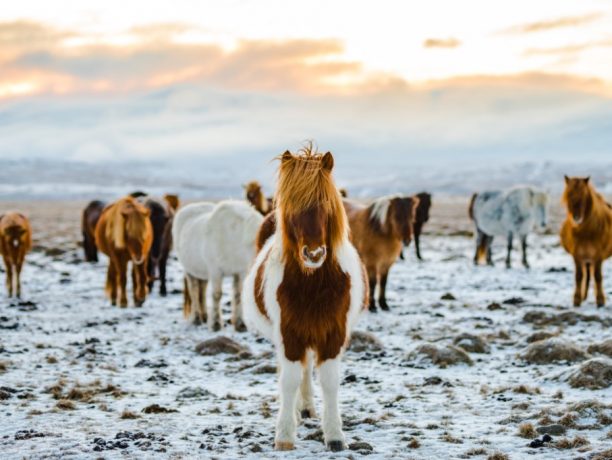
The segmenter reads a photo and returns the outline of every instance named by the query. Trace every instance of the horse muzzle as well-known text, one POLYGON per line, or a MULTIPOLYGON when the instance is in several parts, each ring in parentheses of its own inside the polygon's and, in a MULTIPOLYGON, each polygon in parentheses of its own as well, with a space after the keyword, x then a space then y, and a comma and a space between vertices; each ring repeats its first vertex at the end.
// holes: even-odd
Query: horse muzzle
POLYGON ((303 246, 301 255, 303 263, 306 268, 311 269, 316 269, 320 268, 323 264, 325 260, 327 251, 325 246, 321 246, 311 251, 307 246, 303 246))

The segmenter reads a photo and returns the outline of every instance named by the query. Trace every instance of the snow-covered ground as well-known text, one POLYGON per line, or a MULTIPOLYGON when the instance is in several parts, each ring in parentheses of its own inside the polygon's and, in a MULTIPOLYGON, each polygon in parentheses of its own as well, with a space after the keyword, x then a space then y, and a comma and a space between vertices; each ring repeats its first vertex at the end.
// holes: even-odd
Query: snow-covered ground
MULTIPOLYGON (((219 335, 186 323, 181 314, 182 273, 174 259, 169 268, 170 296, 150 295, 143 308, 118 309, 102 298, 106 263, 84 264, 71 232, 51 230, 63 221, 49 219, 45 243, 39 238, 37 250, 30 254, 23 275, 24 302, 0 299, 0 458, 355 458, 404 458, 427 459, 485 458, 499 451, 512 458, 589 458, 612 447, 612 388, 593 390, 573 388, 557 376, 576 364, 528 364, 517 357, 532 333, 543 330, 559 334, 584 349, 609 337, 612 323, 612 263, 604 266, 609 306, 597 310, 592 297, 578 310, 571 307, 573 274, 570 257, 562 251, 554 234, 531 238, 531 270, 522 269, 516 252, 513 269, 503 269, 503 245, 496 246, 496 268, 472 266, 473 240, 439 231, 423 236, 424 263, 417 262, 411 247, 406 261, 399 261, 392 270, 388 295, 391 313, 364 314, 357 329, 372 333, 384 347, 345 353, 340 397, 347 441, 354 450, 331 454, 320 441, 319 420, 307 420, 299 427, 297 449, 289 453, 276 453, 272 446, 278 404, 272 345, 250 333, 235 333, 228 324, 221 333, 249 348, 251 354, 202 356, 195 352, 196 344, 219 335), (443 368, 408 355, 418 346, 431 341, 438 346, 451 345, 455 337, 465 332, 483 337, 490 348, 489 353, 469 353, 474 365, 458 364, 443 368), (538 449, 528 447, 530 439, 519 436, 519 426, 529 422, 535 427, 556 422, 564 417, 567 433, 552 439, 585 437, 587 444, 566 450, 549 445, 538 449), (572 316, 541 326, 524 318, 530 311, 553 315, 571 311, 593 316, 572 316), (153 403, 173 412, 143 413, 153 403)), ((230 281, 224 291, 225 318, 229 320, 230 281)), ((444 216, 433 212, 431 230, 444 216)))

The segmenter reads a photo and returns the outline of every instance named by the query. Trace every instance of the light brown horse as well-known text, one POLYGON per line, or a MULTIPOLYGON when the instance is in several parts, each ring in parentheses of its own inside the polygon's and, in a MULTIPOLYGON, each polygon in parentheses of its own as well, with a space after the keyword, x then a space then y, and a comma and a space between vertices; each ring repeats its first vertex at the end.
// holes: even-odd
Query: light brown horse
POLYGON ((273 209, 273 200, 265 197, 260 183, 256 181, 252 181, 243 186, 245 190, 245 194, 247 201, 251 203, 255 208, 259 212, 264 216, 270 213, 273 209))
POLYGON ((9 212, 0 216, 0 253, 2 254, 6 270, 6 285, 9 298, 15 294, 18 299, 21 295, 21 283, 20 276, 26 253, 32 248, 32 233, 30 224, 27 218, 22 214, 15 212, 9 212))
POLYGON ((293 449, 295 444, 297 419, 296 408, 305 416, 315 416, 312 389, 312 367, 317 363, 323 394, 324 408, 322 426, 325 443, 330 450, 336 451, 345 448, 345 443, 338 403, 338 393, 341 376, 339 366, 341 357, 350 336, 351 329, 367 303, 367 282, 364 269, 357 252, 349 241, 347 220, 339 192, 334 185, 332 177, 333 159, 331 153, 317 154, 308 149, 297 155, 286 152, 281 157, 276 203, 277 226, 274 234, 262 248, 244 283, 243 298, 247 325, 258 330, 275 343, 280 371, 280 406, 274 446, 279 450, 293 449))
POLYGON ((114 306, 118 303, 122 307, 127 307, 127 277, 128 263, 132 261, 133 297, 135 306, 143 306, 147 293, 147 261, 153 238, 152 226, 149 217, 150 211, 135 199, 129 196, 121 199, 105 208, 96 227, 96 243, 99 249, 110 258, 107 275, 106 292, 114 306))
POLYGON ((368 206, 361 205, 347 200, 343 201, 348 217, 351 230, 353 243, 357 249, 367 270, 369 280, 370 294, 369 310, 376 312, 375 291, 377 283, 379 287, 378 303, 381 309, 389 310, 386 298, 386 288, 388 272, 400 255, 403 245, 408 245, 412 238, 415 215, 419 200, 415 197, 393 196, 386 196, 378 199, 368 206))
POLYGON ((595 283, 595 292, 597 307, 605 305, 605 296, 603 286, 602 263, 608 258, 612 256, 612 208, 594 188, 590 182, 589 177, 583 178, 565 176, 566 185, 562 200, 567 208, 567 215, 560 232, 562 247, 573 256, 576 270, 575 279, 574 306, 579 306, 587 297, 590 278, 592 271, 595 283))

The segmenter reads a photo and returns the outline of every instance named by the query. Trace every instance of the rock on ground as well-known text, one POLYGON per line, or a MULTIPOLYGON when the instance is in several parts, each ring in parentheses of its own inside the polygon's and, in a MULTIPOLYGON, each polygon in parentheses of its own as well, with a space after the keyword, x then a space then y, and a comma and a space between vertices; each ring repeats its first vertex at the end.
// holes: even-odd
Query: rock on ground
POLYGON ((588 348, 588 352, 592 354, 602 354, 612 358, 612 339, 607 339, 602 342, 590 345, 588 348))
POLYGON ((229 354, 238 355, 246 357, 252 355, 248 347, 242 345, 228 337, 224 336, 219 336, 203 341, 196 345, 195 350, 198 353, 204 356, 216 355, 224 353, 229 354))
POLYGON ((477 353, 489 353, 490 349, 488 344, 482 337, 474 335, 467 333, 463 333, 454 338, 453 343, 455 346, 459 347, 468 352, 477 353))
POLYGON ((530 363, 537 364, 546 364, 564 361, 573 362, 581 361, 587 358, 586 352, 572 342, 558 338, 551 338, 538 341, 532 343, 519 354, 519 357, 530 363))
POLYGON ((372 351, 382 351, 384 347, 378 338, 372 334, 368 332, 362 331, 353 331, 351 335, 349 350, 357 352, 372 351))
POLYGON ((570 385, 575 388, 598 389, 609 388, 612 384, 612 360, 608 358, 593 358, 584 362, 576 369, 570 373, 567 380, 570 385))
POLYGON ((439 346, 432 344, 424 344, 419 346, 408 355, 409 360, 418 362, 425 361, 429 361, 440 367, 445 367, 464 363, 470 365, 474 364, 472 360, 466 352, 462 349, 451 345, 439 347, 439 346))

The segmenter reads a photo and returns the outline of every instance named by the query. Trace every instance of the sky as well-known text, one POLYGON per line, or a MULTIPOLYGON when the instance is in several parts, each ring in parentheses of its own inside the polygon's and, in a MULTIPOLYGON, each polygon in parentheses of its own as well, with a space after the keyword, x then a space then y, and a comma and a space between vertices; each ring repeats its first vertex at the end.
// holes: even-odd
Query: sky
POLYGON ((323 149, 338 152, 346 157, 425 162, 523 160, 527 158, 610 158, 612 119, 612 1, 578 0, 493 2, 485 0, 388 1, 252 0, 146 2, 105 0, 56 1, 22 0, 4 4, 0 10, 0 159, 55 158, 84 161, 159 160, 251 155, 255 158, 270 158, 311 138, 323 149))

